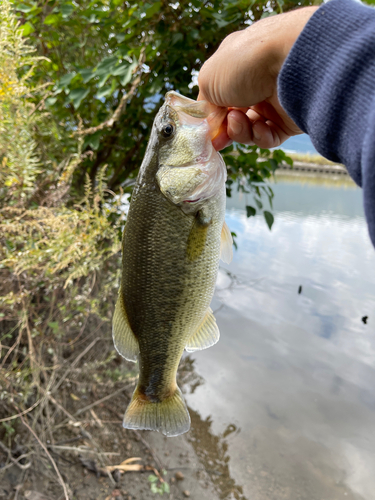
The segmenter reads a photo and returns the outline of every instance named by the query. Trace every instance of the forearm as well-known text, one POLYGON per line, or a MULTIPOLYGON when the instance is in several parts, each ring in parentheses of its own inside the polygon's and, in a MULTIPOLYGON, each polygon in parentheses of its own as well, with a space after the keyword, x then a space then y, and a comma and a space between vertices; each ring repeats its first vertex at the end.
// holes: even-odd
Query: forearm
POLYGON ((364 188, 365 208, 372 240, 375 246, 375 151, 374 147, 375 119, 375 10, 350 0, 332 0, 327 4, 321 6, 310 19, 294 45, 279 74, 278 87, 280 102, 288 114, 303 131, 309 134, 316 149, 329 160, 343 162, 356 183, 364 188))

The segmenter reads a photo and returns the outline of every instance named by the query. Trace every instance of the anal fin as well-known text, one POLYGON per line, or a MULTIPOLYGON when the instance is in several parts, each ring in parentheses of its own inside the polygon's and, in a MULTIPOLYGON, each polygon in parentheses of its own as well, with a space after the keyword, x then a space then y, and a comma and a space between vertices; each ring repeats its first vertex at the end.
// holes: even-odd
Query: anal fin
POLYGON ((136 362, 138 356, 139 350, 138 342, 130 326, 120 290, 114 313, 112 325, 112 330, 114 345, 117 351, 126 359, 130 361, 136 362))
POLYGON ((187 352, 193 352, 198 350, 202 350, 208 348, 217 343, 220 337, 220 333, 214 316, 211 308, 208 308, 207 312, 195 333, 191 337, 188 342, 185 348, 187 352))

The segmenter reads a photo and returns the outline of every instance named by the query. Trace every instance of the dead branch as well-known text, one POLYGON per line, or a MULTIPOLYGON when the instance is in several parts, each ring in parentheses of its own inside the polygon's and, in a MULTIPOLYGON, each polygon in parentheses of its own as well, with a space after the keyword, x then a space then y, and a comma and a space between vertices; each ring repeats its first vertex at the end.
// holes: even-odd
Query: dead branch
POLYGON ((47 448, 54 449, 56 449, 68 451, 73 451, 79 453, 92 453, 98 455, 111 456, 120 455, 120 453, 118 452, 99 452, 95 450, 90 449, 86 447, 61 446, 59 445, 48 445, 47 448))
POLYGON ((55 462, 45 446, 34 431, 27 423, 21 415, 20 418, 22 422, 29 431, 35 438, 44 451, 51 462, 53 467, 55 470, 59 480, 64 492, 65 500, 69 500, 69 496, 67 487, 65 483, 55 462))
POLYGON ((22 470, 28 469, 31 465, 31 462, 27 462, 26 464, 21 464, 19 463, 22 459, 27 457, 33 453, 28 453, 22 455, 16 459, 13 458, 11 450, 8 448, 0 441, 0 448, 5 452, 8 454, 8 458, 10 459, 11 463, 7 465, 0 469, 1 472, 15 465, 21 469, 22 470))
POLYGON ((77 357, 66 371, 54 388, 52 389, 51 393, 54 393, 61 385, 70 372, 78 363, 83 356, 101 339, 100 337, 96 337, 84 350, 77 357))
MULTIPOLYGON (((14 349, 19 345, 22 335, 22 330, 20 327, 19 332, 16 342, 13 345, 8 351, 4 358, 0 367, 0 369, 3 369, 7 359, 14 349)), ((20 325, 21 321, 19 321, 14 329, 18 327, 20 325)))
POLYGON ((85 135, 92 134, 105 128, 111 128, 124 112, 126 108, 128 99, 132 97, 135 93, 141 81, 142 73, 142 67, 145 61, 145 55, 146 43, 142 49, 140 55, 138 63, 134 71, 135 74, 138 70, 140 72, 133 82, 130 89, 127 93, 123 95, 118 106, 111 117, 104 122, 95 127, 91 127, 87 129, 77 131, 77 135, 85 135))
MULTIPOLYGON (((40 398, 36 403, 26 410, 25 410, 22 412, 6 418, 0 419, 0 423, 3 422, 9 421, 17 418, 30 412, 31 411, 42 402, 44 398, 40 398)), ((0 443, 1 445, 1 441, 0 443)))
MULTIPOLYGON (((68 417, 70 422, 80 427, 82 435, 87 438, 91 440, 94 446, 96 447, 98 456, 102 463, 102 466, 105 466, 103 458, 102 458, 104 454, 100 451, 100 447, 95 441, 89 432, 85 430, 83 424, 79 421, 64 408, 55 400, 51 394, 47 394, 48 398, 68 417)), ((108 472, 108 477, 113 484, 115 484, 113 477, 108 472)))
POLYGON ((78 410, 75 414, 75 416, 77 416, 82 413, 94 407, 115 396, 120 393, 125 392, 129 389, 129 386, 126 386, 122 388, 109 395, 106 396, 83 408, 78 410))

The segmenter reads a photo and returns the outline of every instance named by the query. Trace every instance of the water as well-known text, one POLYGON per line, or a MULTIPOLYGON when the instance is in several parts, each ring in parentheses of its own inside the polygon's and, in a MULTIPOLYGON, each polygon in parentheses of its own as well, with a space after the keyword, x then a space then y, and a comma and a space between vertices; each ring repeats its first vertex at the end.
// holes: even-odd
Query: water
POLYGON ((238 197, 228 200, 227 223, 237 234, 238 249, 230 266, 222 264, 212 305, 221 333, 221 341, 215 346, 190 357, 195 373, 185 385, 192 416, 192 443, 220 493, 220 499, 235 498, 254 500, 334 500, 338 499, 373 500, 375 496, 375 252, 370 242, 363 213, 361 191, 348 181, 342 183, 319 180, 304 182, 300 180, 279 180, 275 187, 275 223, 270 233, 262 217, 247 218, 244 210, 245 200, 238 197), (368 315, 367 325, 361 320, 368 315))

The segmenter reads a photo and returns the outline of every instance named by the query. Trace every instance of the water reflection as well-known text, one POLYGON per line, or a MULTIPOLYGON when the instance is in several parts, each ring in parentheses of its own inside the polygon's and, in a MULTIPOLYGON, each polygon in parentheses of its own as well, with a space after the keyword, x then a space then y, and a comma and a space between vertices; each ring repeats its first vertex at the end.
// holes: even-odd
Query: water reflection
MULTIPOLYGON (((191 428, 187 438, 192 445, 199 460, 204 469, 208 474, 218 494, 218 498, 224 500, 233 498, 237 500, 247 500, 243 495, 243 488, 237 484, 231 476, 228 465, 230 460, 226 438, 232 434, 240 431, 234 424, 228 424, 222 433, 214 434, 211 429, 212 421, 210 416, 204 419, 202 419, 198 411, 189 408, 191 420, 191 428)), ((184 393, 194 394, 196 389, 204 383, 204 379, 198 374, 195 368, 195 361, 189 354, 182 359, 178 373, 178 386, 183 387, 184 393)))
POLYGON ((213 307, 221 332, 221 341, 211 349, 193 355, 198 375, 204 379, 187 398, 189 406, 200 413, 202 422, 207 422, 207 432, 222 438, 229 424, 241 430, 227 436, 226 462, 229 476, 237 486, 237 494, 252 500, 306 499, 311 500, 361 499, 372 500, 375 489, 375 398, 374 390, 375 363, 375 252, 370 243, 363 215, 361 191, 348 185, 333 189, 326 185, 297 184, 290 182, 279 182, 275 187, 275 225, 270 233, 261 217, 247 219, 243 209, 245 200, 237 197, 229 202, 227 217, 228 226, 237 233, 238 250, 231 265, 223 267, 219 274, 213 307), (360 320, 368 314, 367 325, 360 320))
POLYGON ((203 465, 217 491, 221 500, 231 499, 242 500, 246 500, 243 494, 243 488, 237 484, 231 476, 229 468, 230 458, 228 454, 228 445, 225 438, 232 434, 237 432, 236 426, 230 423, 221 434, 216 435, 211 431, 212 421, 209 416, 204 420, 200 417, 199 413, 189 408, 191 419, 191 431, 189 435, 189 440, 192 444, 202 465, 203 465))

